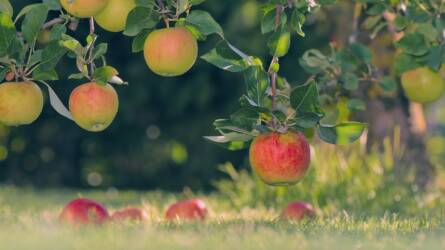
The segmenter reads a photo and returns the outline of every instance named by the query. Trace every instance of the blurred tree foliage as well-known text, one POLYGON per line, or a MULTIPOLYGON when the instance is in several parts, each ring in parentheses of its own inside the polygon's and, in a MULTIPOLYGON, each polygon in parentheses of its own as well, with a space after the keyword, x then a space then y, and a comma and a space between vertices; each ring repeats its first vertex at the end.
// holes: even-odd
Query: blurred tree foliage
MULTIPOLYGON (((122 35, 99 30, 100 40, 110 41, 109 55, 111 64, 117 67, 122 75, 131 85, 126 88, 117 88, 120 97, 121 107, 117 118, 111 127, 105 133, 93 134, 85 132, 70 121, 63 119, 50 108, 46 108, 37 122, 30 126, 15 128, 0 127, 0 181, 19 185, 85 187, 108 187, 149 189, 158 188, 172 190, 179 190, 184 186, 199 189, 209 189, 213 180, 225 176, 216 168, 219 163, 230 161, 236 166, 247 166, 245 152, 230 152, 205 142, 202 136, 215 133, 211 125, 214 118, 226 116, 236 109, 237 99, 242 93, 245 84, 239 75, 226 73, 200 60, 191 72, 181 77, 173 78, 162 78, 151 73, 144 62, 142 54, 131 54, 131 39, 122 35)), ((251 0, 227 0, 223 1, 208 1, 201 7, 211 13, 222 25, 229 40, 246 53, 267 58, 266 41, 259 31, 259 1, 251 0)), ((308 20, 305 30, 310 35, 293 43, 290 55, 283 60, 282 70, 292 83, 303 80, 305 76, 297 60, 306 49, 327 46, 327 42, 333 34, 335 22, 330 22, 328 16, 322 16, 314 26, 314 20, 308 20)), ((66 102, 72 89, 82 82, 74 80, 64 80, 51 83, 61 98, 66 102)), ((62 79, 67 77, 74 68, 71 61, 63 61, 57 69, 62 79)), ((78 32, 71 34, 80 39, 86 36, 88 27, 87 20, 82 20, 78 32)), ((207 52, 216 41, 211 38, 200 45, 200 54, 207 52)), ((14 0, 13 5, 17 9, 36 1, 14 0)))

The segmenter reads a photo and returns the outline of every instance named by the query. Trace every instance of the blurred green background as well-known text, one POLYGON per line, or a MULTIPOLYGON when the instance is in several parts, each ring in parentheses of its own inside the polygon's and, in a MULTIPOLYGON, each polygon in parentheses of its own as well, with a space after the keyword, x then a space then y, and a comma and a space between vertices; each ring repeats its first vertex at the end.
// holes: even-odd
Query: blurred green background
MULTIPOLYGON (((222 176, 216 165, 226 161, 231 161, 237 166, 246 166, 246 152, 230 152, 206 142, 202 136, 215 134, 212 128, 213 120, 229 115, 238 105, 237 101, 244 89, 243 75, 224 72, 201 60, 196 64, 192 71, 181 77, 165 78, 154 75, 147 67, 141 54, 131 54, 131 39, 120 34, 109 33, 98 28, 101 42, 105 41, 109 42, 109 51, 107 56, 110 64, 119 70, 122 77, 131 84, 127 87, 117 87, 120 99, 120 108, 118 116, 110 128, 103 133, 95 134, 87 133, 68 120, 58 115, 47 102, 42 116, 31 126, 12 128, 0 127, 0 181, 20 185, 84 187, 108 187, 148 189, 159 188, 171 190, 181 190, 183 186, 199 189, 207 189, 212 188, 211 182, 222 176)), ((208 1, 199 8, 210 11, 223 27, 229 40, 239 48, 247 53, 260 56, 264 58, 267 54, 265 38, 259 32, 259 7, 257 1, 208 1)), ((298 57, 305 49, 323 44, 329 29, 325 24, 317 26, 320 31, 314 31, 310 25, 306 28, 314 35, 294 43, 292 53, 285 60, 283 69, 290 80, 302 79, 304 76, 298 65, 298 57)), ((66 103, 70 93, 81 81, 62 80, 51 83, 61 99, 66 103)), ((76 69, 72 60, 65 59, 58 67, 59 76, 66 77, 76 69)), ((200 55, 210 50, 218 40, 214 37, 200 44, 200 55)), ((88 23, 84 19, 74 36, 82 40, 87 33, 88 23)), ((28 4, 39 1, 14 0, 13 4, 16 11, 28 4)))

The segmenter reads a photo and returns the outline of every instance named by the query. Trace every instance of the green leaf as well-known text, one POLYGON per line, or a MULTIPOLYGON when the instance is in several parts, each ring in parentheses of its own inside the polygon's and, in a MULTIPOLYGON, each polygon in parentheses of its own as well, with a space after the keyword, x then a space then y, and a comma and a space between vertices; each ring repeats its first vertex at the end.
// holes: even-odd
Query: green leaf
POLYGON ((348 109, 354 112, 357 111, 362 111, 366 110, 366 104, 363 100, 359 99, 350 99, 348 102, 348 109))
POLYGON ((51 106, 53 107, 55 111, 66 118, 70 120, 74 120, 70 112, 65 106, 55 92, 51 87, 50 85, 43 81, 40 81, 44 84, 45 84, 48 89, 50 102, 51 106))
POLYGON ((294 118, 289 121, 294 124, 297 128, 304 128, 302 129, 312 128, 316 126, 319 122, 323 116, 317 113, 307 112, 309 113, 301 113, 299 114, 294 118))
POLYGON ((407 53, 416 56, 421 56, 426 54, 429 50, 429 44, 426 40, 425 36, 420 33, 416 32, 414 33, 410 33, 406 34, 403 38, 399 40, 396 44, 397 47, 403 49, 405 53, 407 53))
POLYGON ((55 40, 59 40, 61 39, 63 34, 65 34, 67 30, 65 25, 63 24, 57 24, 53 26, 50 31, 50 41, 55 40))
POLYGON ((355 74, 348 72, 341 76, 341 81, 342 85, 346 90, 353 91, 357 90, 359 86, 359 81, 358 77, 355 74))
POLYGON ((138 35, 134 37, 132 44, 132 52, 135 53, 142 51, 143 51, 146 39, 150 33, 152 31, 147 29, 140 32, 138 35))
POLYGON ((244 72, 244 76, 247 90, 247 94, 249 98, 253 101, 255 106, 265 107, 265 100, 267 96, 267 90, 270 84, 270 80, 267 74, 262 67, 258 66, 251 66, 244 72))
POLYGON ((43 0, 43 3, 49 8, 47 9, 54 10, 60 10, 61 8, 60 2, 59 1, 61 0, 43 0))
POLYGON ((302 29, 303 25, 305 22, 305 17, 298 9, 294 9, 294 10, 291 17, 290 25, 295 32, 299 35, 303 37, 305 37, 305 34, 302 29))
POLYGON ((42 52, 41 63, 39 67, 42 72, 50 71, 50 70, 54 69, 62 57, 66 54, 67 50, 67 49, 61 46, 60 46, 58 41, 54 40, 55 41, 52 41, 44 48, 42 52))
POLYGON ((94 48, 93 55, 93 60, 95 60, 106 54, 108 49, 108 44, 106 43, 100 43, 94 48))
POLYGON ((351 143, 355 141, 360 138, 364 131, 367 127, 367 124, 360 123, 356 122, 347 122, 336 125, 332 126, 326 125, 320 125, 317 130, 319 137, 324 141, 331 144, 342 145, 346 145, 351 143))
POLYGON ((306 84, 297 86, 292 92, 290 97, 291 105, 298 113, 320 113, 319 94, 316 82, 312 80, 306 84))
POLYGON ((41 29, 44 23, 47 18, 48 12, 49 11, 47 6, 43 4, 35 4, 29 11, 26 15, 24 20, 22 24, 22 29, 23 35, 26 40, 29 44, 32 44, 38 36, 41 29))
POLYGON ((132 10, 129 14, 127 20, 126 27, 123 34, 129 36, 136 36, 142 31, 146 29, 153 29, 159 21, 160 17, 157 12, 153 10, 153 6, 149 7, 137 7, 132 10))
POLYGON ((220 41, 215 48, 208 53, 202 56, 201 58, 209 63, 210 63, 221 69, 231 72, 241 72, 247 69, 245 61, 231 49, 225 41, 220 41))
POLYGON ((385 77, 380 80, 379 85, 385 92, 392 92, 397 90, 397 83, 393 78, 389 77, 385 77))
POLYGON ((0 13, 0 57, 1 57, 5 56, 8 51, 8 50, 16 37, 16 30, 13 22, 11 16, 8 16, 10 15, 4 13, 0 13))
POLYGON ((58 76, 57 72, 53 69, 52 69, 48 71, 42 71, 41 68, 37 68, 37 69, 33 71, 32 77, 33 79, 38 81, 41 80, 49 80, 53 81, 58 80, 58 76))
POLYGON ((273 56, 281 57, 287 54, 289 50, 291 42, 291 34, 285 29, 280 29, 276 31, 275 31, 268 41, 268 45, 270 54, 273 56))
POLYGON ((97 68, 94 73, 93 76, 94 79, 96 83, 104 85, 108 83, 112 78, 118 74, 118 71, 114 68, 110 66, 102 66, 104 67, 97 68))
POLYGON ((215 21, 211 15, 207 12, 199 10, 194 10, 196 11, 193 11, 188 15, 186 19, 186 23, 189 24, 194 25, 202 34, 206 35, 217 34, 221 37, 224 38, 224 34, 222 29, 220 25, 215 21))
POLYGON ((0 0, 0 12, 3 13, 4 13, 10 16, 11 18, 13 15, 13 8, 9 0, 0 0))
POLYGON ((230 139, 223 135, 219 136, 209 136, 203 137, 210 142, 214 143, 227 149, 233 151, 241 150, 249 147, 250 143, 247 141, 231 141, 230 139))

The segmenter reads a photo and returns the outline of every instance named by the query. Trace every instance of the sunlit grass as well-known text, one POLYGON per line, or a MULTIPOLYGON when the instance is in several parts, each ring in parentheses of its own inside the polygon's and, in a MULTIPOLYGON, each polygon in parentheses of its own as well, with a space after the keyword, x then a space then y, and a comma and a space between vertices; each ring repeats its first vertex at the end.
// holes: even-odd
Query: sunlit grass
POLYGON ((11 187, 1 187, 0 192, 0 249, 443 249, 445 245, 445 223, 440 212, 428 215, 410 216, 388 213, 380 217, 372 216, 356 216, 345 211, 332 214, 323 214, 317 219, 298 223, 279 220, 279 208, 264 208, 266 207, 232 209, 221 195, 215 194, 200 197, 209 205, 209 219, 202 223, 168 223, 163 218, 163 214, 168 204, 182 197, 160 192, 115 192, 83 191, 79 192, 66 190, 38 191, 31 189, 19 189, 11 187), (111 211, 130 205, 142 207, 149 214, 149 219, 142 223, 133 224, 96 226, 77 228, 59 224, 58 216, 64 204, 70 200, 80 196, 95 199, 104 204, 111 211))

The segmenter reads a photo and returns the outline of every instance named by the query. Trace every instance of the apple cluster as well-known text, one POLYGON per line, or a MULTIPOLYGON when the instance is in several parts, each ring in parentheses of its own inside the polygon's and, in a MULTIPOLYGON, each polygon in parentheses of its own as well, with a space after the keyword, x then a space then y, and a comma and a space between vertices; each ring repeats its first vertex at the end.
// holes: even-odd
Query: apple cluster
MULTIPOLYGON (((93 200, 83 198, 79 198, 68 203, 63 209, 59 217, 60 222, 72 225, 101 225, 109 222, 113 223, 136 222, 143 222, 148 220, 148 215, 143 209, 135 207, 130 207, 117 211, 110 215, 105 206, 93 200)), ((206 205, 201 199, 191 199, 189 200, 180 201, 169 206, 165 214, 165 219, 172 222, 185 221, 203 221, 207 218, 208 212, 206 205)), ((310 204, 299 201, 291 203, 283 209, 280 219, 299 221, 309 218, 314 218, 316 215, 314 208, 310 204)))

